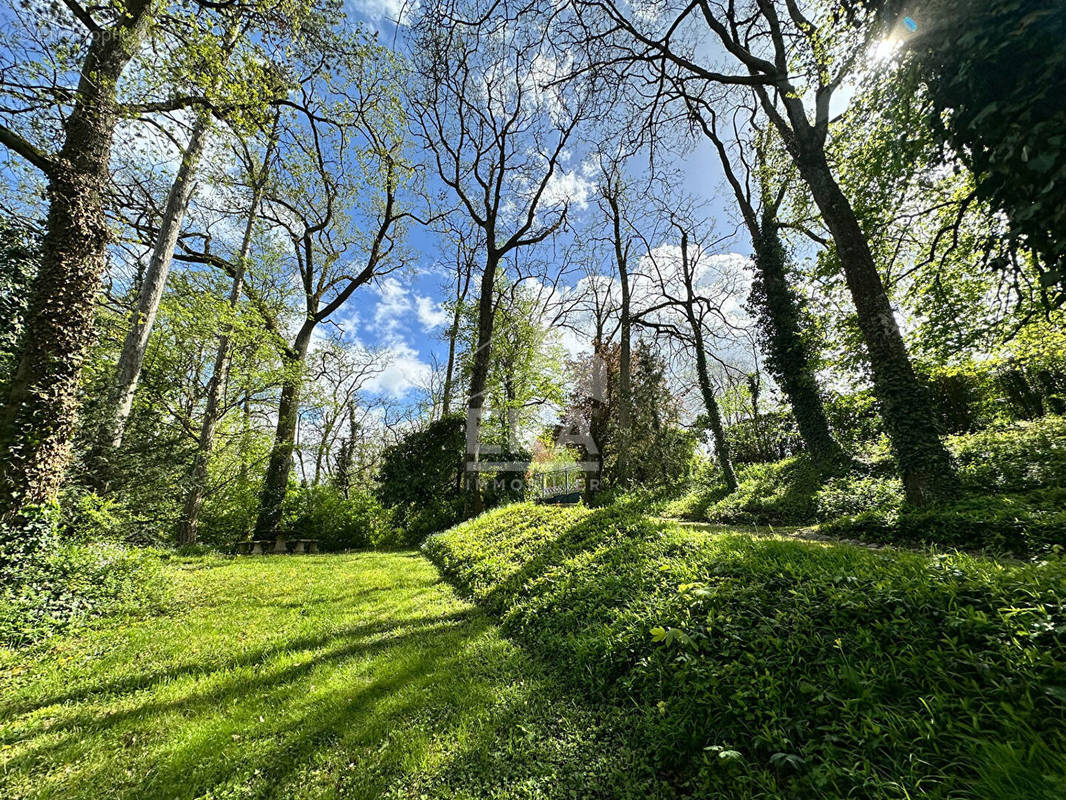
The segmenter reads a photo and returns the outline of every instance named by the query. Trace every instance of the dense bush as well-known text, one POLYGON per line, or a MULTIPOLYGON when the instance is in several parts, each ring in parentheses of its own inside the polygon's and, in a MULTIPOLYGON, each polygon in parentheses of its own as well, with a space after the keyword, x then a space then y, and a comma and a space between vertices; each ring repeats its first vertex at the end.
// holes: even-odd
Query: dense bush
POLYGON ((631 512, 517 505, 484 515, 428 540, 424 549, 457 586, 500 617, 505 627, 583 692, 613 700, 639 717, 640 745, 689 796, 742 798, 915 797, 1052 799, 1066 796, 1066 561, 1016 566, 965 555, 934 556, 728 534, 709 537, 652 522, 631 512))
POLYGON ((845 475, 831 478, 818 490, 815 496, 816 514, 818 518, 824 520, 871 511, 885 512, 889 513, 898 511, 904 503, 902 482, 894 476, 886 477, 864 473, 851 472, 845 475))
POLYGON ((397 443, 384 451, 379 472, 378 497, 382 504, 388 507, 409 504, 431 503, 455 494, 463 465, 465 446, 465 419, 459 415, 450 415, 431 423, 424 429, 411 432, 397 443))
POLYGON ((145 548, 132 548, 113 541, 83 539, 78 542, 64 541, 58 534, 59 509, 52 508, 33 513, 24 524, 0 526, 0 644, 17 646, 33 642, 91 617, 124 612, 142 612, 157 606, 163 595, 159 552, 145 548))
POLYGON ((1016 492, 1048 486, 1066 486, 1066 417, 1049 416, 1038 420, 991 428, 971 435, 951 437, 948 444, 957 462, 960 478, 966 488, 980 492, 1016 492))
POLYGON ((284 512, 284 527, 306 538, 318 538, 319 546, 323 551, 339 551, 369 547, 384 537, 389 524, 388 516, 375 497, 365 492, 350 490, 347 495, 330 484, 297 488, 287 496, 284 512))
POLYGON ((760 414, 757 420, 749 418, 730 425, 725 432, 734 464, 742 464, 772 462, 796 455, 805 448, 793 415, 785 410, 760 414))
POLYGON ((814 518, 816 506, 815 496, 821 484, 821 476, 806 456, 798 456, 773 463, 749 465, 737 471, 739 483, 737 490, 706 506, 705 518, 710 522, 755 524, 802 524, 814 518))
POLYGON ((396 547, 417 546, 429 535, 453 526, 468 516, 468 503, 465 495, 446 499, 442 498, 430 503, 408 503, 395 506, 389 509, 389 524, 372 543, 376 546, 385 547, 396 547))

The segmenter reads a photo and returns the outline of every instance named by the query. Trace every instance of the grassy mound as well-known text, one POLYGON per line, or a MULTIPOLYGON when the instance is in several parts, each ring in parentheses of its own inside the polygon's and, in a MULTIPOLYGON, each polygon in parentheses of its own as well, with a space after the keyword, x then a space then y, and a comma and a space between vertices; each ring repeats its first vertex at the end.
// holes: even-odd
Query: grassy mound
POLYGON ((710 537, 652 521, 631 510, 513 506, 487 514, 429 539, 423 549, 458 587, 501 618, 505 627, 583 692, 613 699, 639 716, 640 743, 674 784, 693 797, 897 797, 1058 798, 1066 793, 1066 563, 1011 565, 963 554, 934 556, 729 534, 710 537))
POLYGON ((731 524, 805 525, 822 522, 821 533, 842 538, 905 545, 931 545, 1040 557, 1066 544, 1066 418, 1052 416, 950 438, 946 442, 957 464, 962 493, 956 503, 930 511, 908 508, 890 462, 879 456, 847 474, 824 480, 803 455, 768 464, 747 465, 738 470, 739 488, 729 494, 721 484, 702 485, 663 508, 664 515, 687 520, 731 524))

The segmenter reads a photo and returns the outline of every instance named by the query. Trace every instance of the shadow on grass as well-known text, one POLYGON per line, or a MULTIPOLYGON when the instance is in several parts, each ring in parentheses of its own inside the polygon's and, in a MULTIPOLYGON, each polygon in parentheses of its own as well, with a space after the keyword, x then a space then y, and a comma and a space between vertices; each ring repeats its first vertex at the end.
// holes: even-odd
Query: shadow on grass
MULTIPOLYGON (((387 554, 398 597, 378 599, 388 582, 380 571, 348 592, 337 592, 333 576, 318 563, 303 577, 324 593, 299 589, 253 608, 235 583, 229 610, 233 626, 214 628, 226 604, 189 608, 185 627, 169 627, 167 618, 151 621, 157 629, 130 633, 118 657, 86 652, 79 670, 101 669, 106 674, 75 688, 42 692, 64 683, 59 673, 31 700, 5 702, 0 730, 0 795, 7 797, 125 798, 262 797, 464 797, 555 796, 605 797, 626 796, 625 765, 635 758, 603 714, 560 692, 481 612, 456 602, 429 565, 416 554, 387 554), (243 642, 240 615, 246 615, 248 630, 262 632, 277 622, 270 642, 243 642), (334 615, 347 602, 376 617, 366 622, 334 615), (305 609, 311 609, 314 632, 284 632, 302 621, 305 609), (153 654, 158 637, 163 656, 153 654)), ((655 788, 641 787, 631 797, 657 796, 655 788)), ((270 566, 265 563, 235 576, 256 574, 270 566)))

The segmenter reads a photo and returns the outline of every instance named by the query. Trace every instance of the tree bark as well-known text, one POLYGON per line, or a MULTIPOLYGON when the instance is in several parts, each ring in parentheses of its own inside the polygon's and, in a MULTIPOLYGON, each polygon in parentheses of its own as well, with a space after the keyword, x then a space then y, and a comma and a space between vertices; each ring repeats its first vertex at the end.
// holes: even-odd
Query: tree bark
POLYGON ((146 34, 154 5, 145 0, 131 0, 123 16, 112 26, 97 30, 92 36, 81 73, 75 105, 64 123, 64 145, 47 170, 49 207, 39 271, 33 285, 17 367, 11 379, 0 415, 0 521, 11 521, 27 507, 47 502, 59 488, 69 459, 70 441, 78 406, 78 387, 82 365, 93 339, 95 297, 106 262, 106 249, 109 237, 102 198, 109 181, 109 160, 114 129, 117 123, 117 84, 146 34))
MULTIPOLYGON (((814 464, 824 474, 835 472, 847 459, 831 433, 813 367, 811 350, 800 326, 800 307, 786 275, 786 257, 778 232, 776 216, 777 204, 770 204, 769 192, 763 184, 763 204, 761 221, 752 203, 746 181, 742 185, 735 172, 728 152, 713 125, 703 124, 704 133, 715 145, 727 180, 733 190, 755 251, 754 265, 756 274, 751 295, 756 313, 763 323, 764 344, 771 372, 791 405, 802 438, 814 464)), ((764 164, 763 152, 758 148, 758 164, 764 164)))
POLYGON ((282 386, 274 444, 269 460, 260 497, 259 511, 255 529, 256 536, 264 537, 272 535, 280 523, 291 470, 299 411, 300 394, 303 382, 303 370, 315 322, 310 318, 301 328, 287 357, 287 375, 282 386))
POLYGON ((706 354, 702 323, 695 310, 694 306, 696 299, 694 288, 692 269, 688 257, 688 231, 679 225, 681 236, 682 274, 686 293, 683 310, 690 328, 695 355, 697 372, 697 379, 706 410, 714 444, 715 453, 727 487, 730 492, 735 491, 738 483, 732 463, 730 450, 724 429, 721 412, 712 388, 706 354))
POLYGON ((176 244, 195 184, 195 177, 210 130, 211 116, 208 110, 200 110, 197 115, 174 181, 170 189, 148 267, 145 273, 130 320, 130 326, 116 368, 110 399, 90 459, 90 469, 94 474, 94 482, 98 490, 106 492, 110 482, 114 457, 121 445, 126 425, 129 418, 148 343, 167 280, 176 244))
POLYGON ((620 439, 618 445, 619 474, 623 476, 628 475, 629 437, 632 398, 631 377, 632 366, 631 345, 632 320, 631 315, 631 293, 628 273, 627 248, 622 245, 621 214, 616 188, 611 186, 607 192, 607 200, 611 211, 615 256, 621 291, 620 316, 619 383, 619 409, 618 414, 620 439))
POLYGON ((470 487, 473 514, 479 514, 483 509, 483 501, 481 496, 479 474, 477 470, 478 452, 478 434, 480 430, 480 418, 484 404, 491 357, 491 346, 495 312, 495 279, 500 256, 490 244, 486 259, 485 271, 482 276, 478 304, 478 320, 477 343, 472 366, 467 422, 467 448, 465 464, 470 487))
POLYGON ((939 437, 928 392, 915 375, 887 294, 867 242, 852 206, 833 177, 821 145, 807 141, 808 136, 797 136, 797 166, 809 187, 835 243, 846 281, 856 309, 859 325, 867 350, 883 420, 897 458, 908 503, 918 506, 926 506, 950 499, 957 490, 957 483, 950 457, 939 437))

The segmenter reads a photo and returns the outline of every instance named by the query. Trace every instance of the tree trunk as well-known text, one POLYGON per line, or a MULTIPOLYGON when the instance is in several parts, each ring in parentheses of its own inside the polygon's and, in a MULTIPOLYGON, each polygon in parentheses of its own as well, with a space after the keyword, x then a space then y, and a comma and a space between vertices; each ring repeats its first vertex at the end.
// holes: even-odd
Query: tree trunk
POLYGON ((928 393, 915 375, 888 297, 867 242, 851 205, 833 177, 821 145, 797 136, 800 152, 797 164, 832 235, 857 314, 859 326, 866 345, 884 423, 897 458, 907 500, 915 506, 925 506, 950 499, 958 488, 950 457, 939 437, 928 393))
POLYGON ((287 375, 284 381, 279 405, 275 439, 264 479, 255 531, 256 535, 261 537, 270 536, 279 525, 291 470, 299 412, 300 393, 303 381, 303 368, 315 323, 309 319, 300 330, 287 360, 287 375))
POLYGON ((10 381, 0 417, 0 520, 10 521, 28 506, 44 503, 57 492, 69 460, 70 438, 77 413, 80 370, 92 341, 96 291, 106 264, 106 249, 109 236, 102 198, 108 186, 110 152, 117 115, 116 85, 147 32, 153 6, 146 0, 132 0, 118 23, 93 33, 79 80, 76 104, 64 124, 65 142, 48 172, 49 209, 41 251, 41 264, 32 289, 18 363, 10 381))
MULTIPOLYGON (((194 544, 197 540, 199 518, 207 487, 209 459, 213 449, 218 423, 221 417, 221 406, 231 364, 231 331, 225 328, 220 336, 211 378, 208 385, 206 404, 193 465, 188 478, 188 488, 179 525, 178 538, 180 544, 194 544)), ((239 251, 228 302, 231 314, 236 314, 240 301, 256 222, 270 169, 271 160, 277 141, 277 117, 264 154, 262 169, 254 179, 252 197, 239 251)))
POLYGON ((99 490, 106 491, 111 477, 114 457, 121 444, 133 401, 148 343, 166 283, 174 251, 195 183, 195 176, 210 131, 211 113, 203 109, 198 113, 174 181, 170 189, 148 267, 143 279, 116 369, 111 396, 90 459, 90 468, 95 474, 94 482, 99 490))
POLYGON ((698 382, 707 412, 717 460, 722 471, 727 488, 731 492, 736 490, 738 484, 731 460, 730 449, 726 438, 720 410, 711 384, 706 355, 701 334, 694 333, 698 382))
POLYGON ((456 350, 456 343, 461 314, 460 302, 457 302, 448 336, 449 347, 442 401, 442 418, 449 414, 453 384, 456 350))
POLYGON ((801 435, 815 467, 827 475, 839 470, 846 460, 843 452, 831 433, 814 373, 809 346, 800 329, 800 311, 796 297, 789 285, 785 269, 785 254, 773 216, 765 211, 761 224, 753 233, 756 275, 751 294, 754 310, 762 323, 763 345, 768 353, 767 366, 789 401, 801 435))
POLYGON ((613 186, 607 198, 611 210, 615 255, 621 290, 619 370, 619 405, 618 409, 619 433, 618 449, 619 475, 624 478, 628 473, 629 439, 632 396, 631 379, 631 333, 632 329, 631 308, 631 295, 627 265, 627 248, 622 246, 621 213, 613 186))
POLYGON ((472 510, 475 515, 484 510, 477 468, 478 454, 478 437, 480 429, 480 418, 484 405, 491 355, 491 343, 494 323, 495 299, 495 279, 499 261, 499 256, 490 244, 486 260, 485 272, 482 277, 478 302, 478 321, 477 344, 472 367, 467 420, 467 449, 465 463, 467 474, 471 489, 472 510))
POLYGON ((715 398, 708 368, 702 324, 694 309, 695 298, 692 270, 689 265, 688 252, 688 232, 681 228, 682 273, 686 292, 684 312, 690 327, 695 353, 697 372, 697 378, 707 413, 717 459, 729 492, 736 491, 738 484, 732 463, 730 449, 726 438, 720 409, 715 398))
MULTIPOLYGON (((220 409, 231 363, 231 331, 225 330, 220 337, 211 377, 208 384, 206 404, 193 465, 188 478, 188 488, 179 525, 179 544, 192 544, 196 543, 199 517, 205 495, 208 475, 208 462, 213 449, 217 426, 221 416, 220 409)), ((242 241, 228 301, 231 313, 236 313, 240 301, 261 191, 257 188, 253 200, 242 241)))

